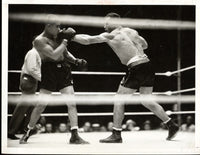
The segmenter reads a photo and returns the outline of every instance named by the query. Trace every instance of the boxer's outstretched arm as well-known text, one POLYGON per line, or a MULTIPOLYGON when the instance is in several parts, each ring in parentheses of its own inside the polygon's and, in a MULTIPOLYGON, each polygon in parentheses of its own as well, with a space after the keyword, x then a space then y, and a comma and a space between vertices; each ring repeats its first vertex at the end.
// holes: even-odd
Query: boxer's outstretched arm
POLYGON ((98 43, 108 42, 110 40, 114 38, 114 36, 108 33, 101 33, 103 34, 93 36, 85 34, 79 34, 75 35, 72 41, 78 42, 78 43, 86 45, 98 43))

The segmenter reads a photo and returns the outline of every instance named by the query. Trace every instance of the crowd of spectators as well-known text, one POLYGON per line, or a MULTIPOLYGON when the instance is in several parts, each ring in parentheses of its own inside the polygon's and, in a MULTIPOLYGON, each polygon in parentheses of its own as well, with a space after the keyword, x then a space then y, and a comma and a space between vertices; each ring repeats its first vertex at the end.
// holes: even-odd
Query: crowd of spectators
MULTIPOLYGON (((39 121, 36 126, 34 135, 35 134, 40 133, 63 133, 70 132, 70 123, 68 122, 62 122, 57 125, 47 122, 45 117, 41 117, 39 121)), ((123 125, 122 126, 123 131, 132 131, 149 130, 156 129, 152 127, 152 123, 151 120, 146 120, 142 123, 138 124, 132 119, 127 119, 123 125)), ((112 131, 113 123, 114 122, 108 122, 106 126, 102 125, 98 123, 92 123, 88 121, 87 121, 79 128, 79 132, 103 132, 112 131)), ((180 130, 183 131, 193 132, 195 131, 195 127, 194 120, 192 116, 188 115, 183 122, 180 127, 180 130)), ((155 128, 161 130, 165 130, 167 129, 164 123, 160 123, 160 126, 157 128, 155 128)))
POLYGON ((194 132, 195 130, 195 126, 193 117, 189 115, 190 116, 187 116, 185 121, 181 126, 181 130, 183 131, 194 132))

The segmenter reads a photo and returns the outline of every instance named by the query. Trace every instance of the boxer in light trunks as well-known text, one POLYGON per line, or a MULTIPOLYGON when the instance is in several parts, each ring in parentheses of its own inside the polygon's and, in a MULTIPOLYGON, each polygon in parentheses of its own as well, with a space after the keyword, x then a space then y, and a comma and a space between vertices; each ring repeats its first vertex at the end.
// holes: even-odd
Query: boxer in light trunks
MULTIPOLYGON (((104 27, 107 32, 103 33, 99 35, 92 36, 85 34, 77 34, 73 39, 73 41, 86 45, 105 42, 112 48, 115 53, 119 58, 122 64, 126 65, 128 67, 128 71, 125 76, 122 80, 120 84, 118 89, 117 94, 131 94, 135 93, 139 89, 140 95, 152 94, 155 73, 148 57, 143 51, 148 48, 148 45, 144 38, 140 36, 136 30, 118 25, 111 23, 112 19, 119 18, 121 17, 115 13, 109 13, 106 17, 106 22, 104 27)), ((121 133, 122 129, 122 122, 124 118, 124 103, 119 104, 114 104, 114 110, 113 123, 114 123, 112 135, 105 139, 100 140, 100 142, 105 143, 121 143, 122 141, 121 133)), ((171 140, 175 136, 179 129, 178 125, 166 114, 164 110, 158 103, 154 102, 142 102, 143 105, 150 110, 157 116, 165 123, 169 130, 167 140, 171 140)))
MULTIPOLYGON (((47 15, 47 22, 45 26, 44 31, 33 40, 33 47, 39 52, 42 62, 41 71, 42 77, 40 87, 40 94, 51 94, 51 92, 59 91, 63 94, 69 94, 73 95, 74 93, 73 82, 71 73, 70 62, 78 66, 86 65, 87 62, 85 60, 76 58, 67 50, 67 45, 69 40, 75 35, 73 30, 72 32, 70 28, 66 30, 60 30, 60 23, 57 22, 57 17, 54 15, 47 15)), ((67 103, 68 109, 68 113, 71 126, 71 133, 70 144, 86 144, 88 143, 79 136, 78 131, 78 122, 77 109, 75 103, 67 103)), ((38 103, 33 110, 28 126, 24 130, 25 132, 23 136, 20 140, 20 144, 28 143, 26 142, 30 136, 30 132, 36 124, 39 118, 41 113, 45 110, 47 103, 38 103)))

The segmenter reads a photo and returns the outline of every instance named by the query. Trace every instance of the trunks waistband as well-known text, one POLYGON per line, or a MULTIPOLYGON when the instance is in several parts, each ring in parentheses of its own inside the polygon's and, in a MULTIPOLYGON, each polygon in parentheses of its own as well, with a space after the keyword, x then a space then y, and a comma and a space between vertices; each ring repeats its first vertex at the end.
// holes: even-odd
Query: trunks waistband
POLYGON ((61 64, 65 61, 43 61, 43 64, 53 64, 58 65, 56 64, 61 64))
POLYGON ((146 63, 150 61, 148 58, 144 58, 144 59, 133 62, 128 65, 128 68, 131 68, 140 64, 146 63))
POLYGON ((139 61, 144 59, 148 58, 146 54, 141 54, 143 55, 137 55, 129 59, 128 63, 127 61, 127 66, 133 62, 139 61))
POLYGON ((71 67, 70 63, 69 63, 65 61, 56 61, 58 62, 54 61, 47 61, 42 63, 44 64, 42 65, 47 66, 52 66, 52 67, 56 66, 58 68, 71 68, 71 67))

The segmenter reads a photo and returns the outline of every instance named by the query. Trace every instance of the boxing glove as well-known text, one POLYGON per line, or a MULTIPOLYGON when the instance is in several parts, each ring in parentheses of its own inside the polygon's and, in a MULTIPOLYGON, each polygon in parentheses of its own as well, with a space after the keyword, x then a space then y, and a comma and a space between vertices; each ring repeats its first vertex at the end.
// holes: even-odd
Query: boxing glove
POLYGON ((88 64, 86 60, 77 58, 75 61, 75 65, 82 71, 86 71, 88 66, 88 64))
POLYGON ((58 41, 59 40, 66 39, 69 41, 75 36, 76 32, 73 28, 69 27, 70 28, 66 29, 65 28, 61 30, 60 31, 57 36, 58 41))

